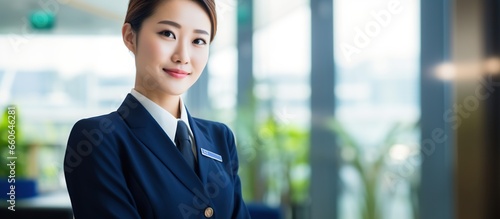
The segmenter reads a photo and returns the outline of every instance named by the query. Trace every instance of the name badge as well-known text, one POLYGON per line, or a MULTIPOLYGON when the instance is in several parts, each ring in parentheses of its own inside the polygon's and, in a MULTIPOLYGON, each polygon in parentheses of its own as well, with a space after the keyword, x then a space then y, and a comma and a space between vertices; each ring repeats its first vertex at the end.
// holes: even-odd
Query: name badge
POLYGON ((209 158, 216 160, 220 162, 222 162, 222 157, 219 155, 215 153, 205 149, 201 148, 201 151, 202 155, 203 155, 209 158))

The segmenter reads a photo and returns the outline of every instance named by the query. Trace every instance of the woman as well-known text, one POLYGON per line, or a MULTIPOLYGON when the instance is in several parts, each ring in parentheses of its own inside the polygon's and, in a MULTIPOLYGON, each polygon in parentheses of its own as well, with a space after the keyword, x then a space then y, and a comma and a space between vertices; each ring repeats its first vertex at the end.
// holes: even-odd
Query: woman
POLYGON ((251 218, 242 199, 240 180, 237 174, 238 162, 234 138, 229 128, 223 124, 191 117, 186 109, 180 96, 192 86, 199 77, 207 62, 210 44, 215 36, 217 25, 214 0, 130 0, 122 34, 125 45, 135 55, 136 73, 135 85, 118 110, 109 114, 81 120, 74 125, 69 138, 65 159, 65 176, 75 218, 107 218, 218 218, 222 219, 235 218, 251 218))

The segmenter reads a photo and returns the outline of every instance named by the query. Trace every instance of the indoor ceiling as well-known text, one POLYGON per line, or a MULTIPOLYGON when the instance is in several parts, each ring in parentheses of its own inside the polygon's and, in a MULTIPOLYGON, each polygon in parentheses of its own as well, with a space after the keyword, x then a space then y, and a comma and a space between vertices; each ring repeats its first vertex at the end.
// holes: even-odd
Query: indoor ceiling
POLYGON ((121 29, 128 2, 128 0, 0 0, 0 34, 14 34, 19 35, 34 34, 38 33, 43 34, 77 34, 81 35, 92 34, 121 34, 121 29), (33 29, 30 24, 30 15, 37 11, 48 11, 55 15, 54 24, 53 28, 46 30, 33 29))

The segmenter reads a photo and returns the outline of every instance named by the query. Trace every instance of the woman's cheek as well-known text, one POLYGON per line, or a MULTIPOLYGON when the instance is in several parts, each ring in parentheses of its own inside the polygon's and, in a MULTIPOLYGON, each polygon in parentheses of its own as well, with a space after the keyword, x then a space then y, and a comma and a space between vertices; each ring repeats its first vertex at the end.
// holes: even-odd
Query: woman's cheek
POLYGON ((167 50, 167 45, 163 43, 159 42, 153 42, 152 44, 151 42, 149 54, 155 57, 150 57, 153 58, 155 60, 160 59, 158 60, 162 60, 165 55, 165 53, 167 50))
POLYGON ((195 67, 199 74, 200 74, 205 67, 207 63, 208 59, 208 50, 204 50, 206 51, 197 51, 199 52, 195 53, 196 55, 195 60, 193 60, 194 62, 193 64, 197 67, 195 67))

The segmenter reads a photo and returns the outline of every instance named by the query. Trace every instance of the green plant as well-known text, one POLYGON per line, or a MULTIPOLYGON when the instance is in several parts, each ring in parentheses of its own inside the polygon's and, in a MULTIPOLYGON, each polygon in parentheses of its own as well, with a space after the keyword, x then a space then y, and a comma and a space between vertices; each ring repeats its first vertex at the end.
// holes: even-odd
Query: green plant
MULTIPOLYGON (((332 119, 329 125, 331 129, 335 133, 339 140, 339 144, 341 149, 344 153, 349 154, 349 158, 344 160, 345 164, 352 166, 357 172, 361 180, 362 189, 363 193, 362 200, 359 204, 361 211, 361 218, 366 219, 378 219, 385 218, 382 212, 382 203, 380 200, 380 183, 384 182, 384 179, 390 171, 386 161, 391 148, 397 143, 400 137, 415 131, 418 126, 418 123, 404 125, 399 123, 390 128, 384 139, 380 144, 379 150, 372 159, 366 159, 365 152, 362 147, 358 142, 342 125, 338 120, 332 119)), ((413 198, 416 196, 417 184, 413 178, 403 178, 409 182, 412 195, 410 202, 413 209, 413 216, 417 218, 418 206, 413 198)))
POLYGON ((267 172, 268 176, 268 185, 275 188, 276 192, 281 195, 281 203, 287 205, 303 203, 307 197, 307 193, 309 182, 308 172, 309 166, 309 159, 308 132, 301 128, 287 124, 279 124, 274 117, 271 116, 264 120, 259 129, 259 135, 266 150, 264 152, 266 163, 277 168, 269 168, 267 172))
POLYGON ((293 204, 302 203, 307 199, 309 182, 309 157, 308 134, 307 130, 288 124, 280 124, 273 115, 269 116, 262 120, 251 119, 251 116, 245 116, 248 112, 240 110, 237 137, 240 154, 240 163, 242 163, 242 171, 247 184, 244 188, 246 196, 250 196, 252 201, 264 201, 270 198, 274 200, 278 199, 283 206, 290 206, 293 204))

